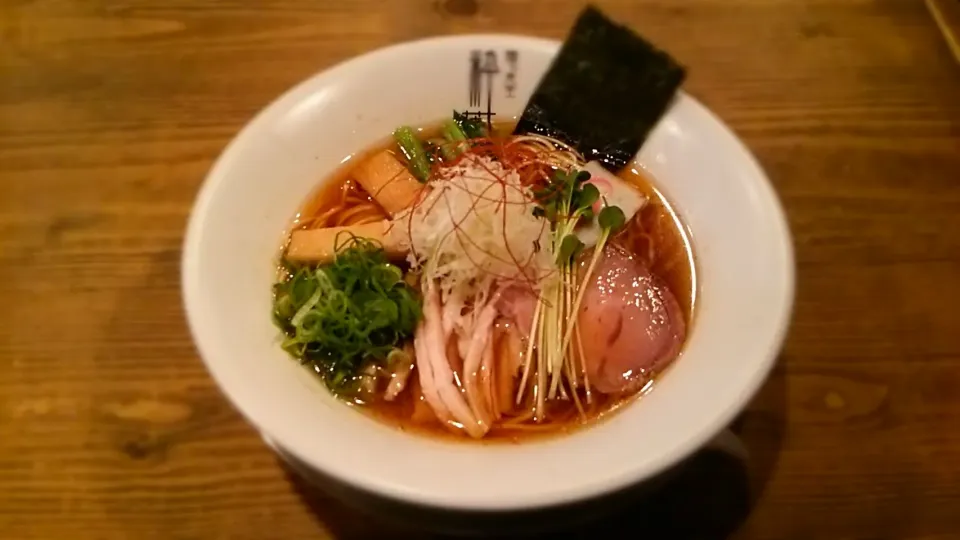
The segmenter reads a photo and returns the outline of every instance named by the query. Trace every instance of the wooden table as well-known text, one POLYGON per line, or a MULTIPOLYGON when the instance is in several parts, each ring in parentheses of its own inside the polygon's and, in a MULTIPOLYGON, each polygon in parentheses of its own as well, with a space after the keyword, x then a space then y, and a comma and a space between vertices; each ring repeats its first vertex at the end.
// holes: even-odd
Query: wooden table
MULTIPOLYGON (((315 0, 176 0, 130 1, 5 0, 0 15, 0 539, 337 538, 394 537, 401 533, 350 511, 290 480, 273 455, 212 384, 192 346, 180 304, 179 265, 182 234, 193 197, 211 163, 236 131, 270 100, 309 74, 372 48, 427 35, 487 30, 561 37, 581 4, 571 0, 373 0, 334 2, 315 0)), ((690 66, 688 89, 726 120, 757 154, 783 198, 795 237, 799 280, 794 323, 778 369, 738 425, 751 452, 752 510, 736 536, 745 539, 958 539, 960 531, 960 71, 920 0, 696 0, 618 1, 601 4, 690 66)), ((705 510, 689 509, 685 521, 697 521, 705 510)))

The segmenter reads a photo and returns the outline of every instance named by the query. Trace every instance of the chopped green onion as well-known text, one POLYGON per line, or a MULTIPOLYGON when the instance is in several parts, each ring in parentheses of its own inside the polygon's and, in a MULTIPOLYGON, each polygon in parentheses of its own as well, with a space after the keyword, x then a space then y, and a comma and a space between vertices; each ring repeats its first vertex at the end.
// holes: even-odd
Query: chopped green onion
POLYGON ((449 119, 442 123, 441 130, 445 138, 448 142, 440 147, 445 159, 450 160, 454 159, 466 149, 466 144, 462 141, 466 141, 467 137, 455 120, 449 119))
POLYGON ((306 266, 290 267, 290 278, 275 285, 274 318, 284 335, 282 346, 288 353, 314 368, 335 393, 349 393, 362 375, 362 370, 369 362, 384 363, 412 335, 421 316, 420 305, 413 288, 405 282, 402 270, 388 262, 382 248, 370 240, 353 237, 332 263, 319 268, 306 266))
POLYGON ((442 131, 446 139, 452 141, 464 141, 467 139, 466 135, 462 130, 458 123, 451 119, 443 121, 442 127, 442 131))
POLYGON ((486 130, 482 121, 477 118, 471 118, 465 113, 460 113, 454 110, 453 115, 453 119, 460 127, 468 139, 469 138, 477 138, 486 136, 486 130))
POLYGON ((414 176, 422 182, 424 182, 428 179, 430 172, 429 162, 421 142, 417 137, 413 129, 408 126, 401 126, 394 131, 393 135, 408 162, 409 167, 414 176))

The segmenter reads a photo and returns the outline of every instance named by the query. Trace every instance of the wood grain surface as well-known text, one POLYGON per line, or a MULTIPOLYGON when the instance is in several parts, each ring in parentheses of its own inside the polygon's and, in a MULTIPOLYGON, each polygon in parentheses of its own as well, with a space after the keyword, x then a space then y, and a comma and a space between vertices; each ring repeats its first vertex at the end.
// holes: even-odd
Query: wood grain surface
MULTIPOLYGON (((226 143, 260 108, 301 79, 336 62, 379 46, 428 35, 500 30, 560 38, 582 4, 573 0, 179 0, 127 1, 6 0, 0 4, 0 539, 61 539, 363 538, 422 537, 369 519, 294 480, 214 386, 192 346, 181 307, 179 285, 180 247, 190 204, 208 168, 226 143)), ((782 197, 796 241, 798 292, 792 329, 776 372, 737 425, 751 451, 749 515, 736 521, 739 539, 957 539, 960 528, 960 71, 921 0, 613 0, 599 4, 667 49, 691 69, 687 89, 725 119, 756 153, 782 197)), ((712 489, 724 500, 731 487, 696 475, 683 510, 665 510, 652 521, 699 522, 716 510, 698 496, 712 489)), ((569 533, 589 535, 619 522, 647 538, 671 537, 629 512, 569 533)))
POLYGON ((957 61, 960 62, 960 1, 956 0, 924 0, 933 18, 944 37, 947 44, 957 61))

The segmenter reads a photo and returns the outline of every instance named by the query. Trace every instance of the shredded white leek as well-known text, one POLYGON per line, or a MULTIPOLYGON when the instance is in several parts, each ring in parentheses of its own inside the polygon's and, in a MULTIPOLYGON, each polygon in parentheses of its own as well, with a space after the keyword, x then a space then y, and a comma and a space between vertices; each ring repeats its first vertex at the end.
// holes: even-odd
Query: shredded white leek
POLYGON ((425 279, 438 281, 445 300, 456 288, 461 296, 469 298, 479 294, 489 294, 491 284, 498 280, 525 280, 534 283, 553 270, 551 256, 546 248, 549 243, 549 223, 532 215, 536 204, 528 188, 523 186, 516 171, 504 169, 500 163, 485 157, 468 156, 457 166, 440 170, 430 183, 430 193, 411 210, 399 217, 399 225, 392 228, 391 233, 407 236, 411 246, 409 261, 413 267, 422 269, 425 279))

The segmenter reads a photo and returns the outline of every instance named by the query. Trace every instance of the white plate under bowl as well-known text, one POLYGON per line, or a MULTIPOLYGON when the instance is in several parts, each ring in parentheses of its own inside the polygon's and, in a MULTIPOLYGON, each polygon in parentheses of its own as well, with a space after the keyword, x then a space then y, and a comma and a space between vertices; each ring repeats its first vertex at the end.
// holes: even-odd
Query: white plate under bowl
POLYGON ((794 267, 789 230, 772 187, 751 154, 714 115, 692 98, 682 93, 647 141, 636 160, 677 207, 693 238, 700 280, 698 312, 683 355, 647 396, 601 424, 568 436, 517 445, 454 443, 406 434, 372 420, 336 401, 303 369, 281 351, 271 317, 271 291, 278 247, 293 213, 318 184, 348 156, 387 136, 397 125, 434 122, 468 106, 468 59, 472 50, 518 51, 517 88, 510 99, 499 85, 494 91, 493 108, 502 119, 518 115, 558 48, 557 42, 507 35, 466 35, 406 43, 366 54, 311 77, 276 100, 245 127, 222 154, 203 184, 190 219, 183 255, 183 295, 191 331, 209 371, 235 406, 259 429, 302 462, 354 487, 408 502, 461 510, 522 510, 575 501, 609 492, 652 476, 689 455, 724 427, 753 395, 772 367, 788 325, 794 286, 794 267))

